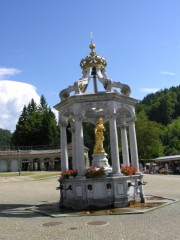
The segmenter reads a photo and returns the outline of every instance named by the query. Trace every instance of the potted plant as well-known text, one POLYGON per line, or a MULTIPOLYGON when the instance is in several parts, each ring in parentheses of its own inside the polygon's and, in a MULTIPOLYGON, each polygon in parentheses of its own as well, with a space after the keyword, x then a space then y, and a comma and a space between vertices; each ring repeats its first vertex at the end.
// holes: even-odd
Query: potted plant
POLYGON ((62 172, 61 173, 61 178, 64 179, 69 179, 69 177, 73 177, 77 176, 77 170, 71 169, 73 170, 66 170, 62 172))
POLYGON ((86 178, 96 178, 100 177, 105 176, 105 171, 104 167, 96 168, 98 167, 91 167, 87 169, 85 173, 86 178))

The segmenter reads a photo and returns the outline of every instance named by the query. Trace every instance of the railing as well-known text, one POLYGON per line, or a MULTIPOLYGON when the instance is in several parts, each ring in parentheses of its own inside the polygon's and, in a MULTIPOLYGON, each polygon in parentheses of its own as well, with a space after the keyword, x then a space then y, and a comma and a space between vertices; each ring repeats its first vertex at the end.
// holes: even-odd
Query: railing
POLYGON ((7 151, 5 152, 10 151, 29 150, 44 150, 59 149, 60 147, 60 145, 39 145, 37 146, 0 146, 0 151, 7 151))

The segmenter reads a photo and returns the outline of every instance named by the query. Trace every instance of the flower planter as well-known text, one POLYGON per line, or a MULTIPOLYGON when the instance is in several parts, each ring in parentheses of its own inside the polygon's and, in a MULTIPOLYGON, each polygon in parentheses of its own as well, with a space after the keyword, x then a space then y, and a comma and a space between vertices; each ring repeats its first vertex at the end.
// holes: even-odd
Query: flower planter
POLYGON ((99 168, 93 167, 91 167, 87 169, 85 175, 87 179, 92 178, 99 178, 104 177, 106 176, 104 167, 99 168))

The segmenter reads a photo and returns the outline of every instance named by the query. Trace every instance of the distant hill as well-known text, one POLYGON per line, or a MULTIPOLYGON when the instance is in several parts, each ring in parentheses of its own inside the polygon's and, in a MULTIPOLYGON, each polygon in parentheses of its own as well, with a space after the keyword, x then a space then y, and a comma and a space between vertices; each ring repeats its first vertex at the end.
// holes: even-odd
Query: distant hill
POLYGON ((0 128, 0 146, 10 146, 11 142, 11 139, 12 135, 10 131, 9 130, 5 130, 0 128))
POLYGON ((138 146, 139 155, 141 159, 152 159, 158 156, 168 155, 176 155, 180 154, 180 86, 162 90, 152 94, 148 94, 142 101, 138 103, 136 107, 137 117, 136 128, 137 132, 138 146))
POLYGON ((177 118, 180 117, 180 85, 176 87, 172 87, 168 89, 161 90, 155 93, 149 94, 141 101, 137 104, 137 108, 136 109, 137 113, 138 113, 143 110, 144 110, 150 121, 155 121, 164 125, 167 125, 177 118))

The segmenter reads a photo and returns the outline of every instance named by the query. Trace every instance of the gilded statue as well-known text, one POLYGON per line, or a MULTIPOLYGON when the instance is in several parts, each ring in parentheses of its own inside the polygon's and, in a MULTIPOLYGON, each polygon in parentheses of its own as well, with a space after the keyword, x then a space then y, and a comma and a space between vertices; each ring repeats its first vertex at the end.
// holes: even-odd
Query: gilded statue
POLYGON ((105 151, 103 147, 104 135, 105 128, 104 126, 102 117, 100 117, 97 122, 97 124, 95 128, 95 142, 94 153, 104 153, 105 151))

